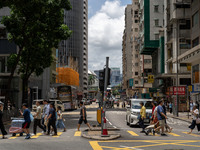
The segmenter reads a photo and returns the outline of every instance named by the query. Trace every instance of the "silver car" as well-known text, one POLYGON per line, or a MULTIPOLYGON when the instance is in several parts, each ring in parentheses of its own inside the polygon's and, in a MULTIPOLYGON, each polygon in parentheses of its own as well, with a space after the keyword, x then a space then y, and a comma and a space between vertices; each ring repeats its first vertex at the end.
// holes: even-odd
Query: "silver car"
POLYGON ((131 99, 128 101, 129 105, 127 107, 126 119, 127 125, 131 126, 134 125, 138 125, 139 123, 139 117, 138 117, 140 114, 140 110, 141 108, 140 103, 143 102, 145 107, 146 107, 146 119, 144 119, 144 123, 145 125, 149 125, 151 116, 152 116, 152 103, 151 105, 152 99, 131 99))

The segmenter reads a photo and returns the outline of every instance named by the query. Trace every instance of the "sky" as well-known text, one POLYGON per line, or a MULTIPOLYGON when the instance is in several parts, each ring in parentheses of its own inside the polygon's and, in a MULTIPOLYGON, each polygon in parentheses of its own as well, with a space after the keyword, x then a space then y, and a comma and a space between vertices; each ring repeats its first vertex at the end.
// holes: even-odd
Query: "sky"
POLYGON ((131 0, 88 0, 88 9, 89 7, 88 14, 89 18, 88 23, 88 36, 89 60, 88 64, 89 66, 89 70, 98 70, 102 69, 105 65, 106 60, 106 56, 110 58, 109 64, 109 67, 117 67, 122 68, 122 39, 125 21, 124 23, 124 14, 125 8, 127 4, 131 4, 131 0))

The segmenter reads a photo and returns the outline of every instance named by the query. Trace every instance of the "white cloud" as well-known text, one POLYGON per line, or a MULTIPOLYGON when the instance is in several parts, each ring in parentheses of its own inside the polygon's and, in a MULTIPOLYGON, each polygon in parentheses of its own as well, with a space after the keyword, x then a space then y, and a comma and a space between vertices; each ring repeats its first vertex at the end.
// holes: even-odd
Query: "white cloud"
POLYGON ((122 67, 122 39, 124 27, 124 16, 125 6, 121 6, 121 4, 119 0, 107 1, 109 0, 107 0, 101 8, 96 14, 89 19, 89 69, 94 70, 102 69, 105 64, 106 56, 110 57, 110 66, 113 67, 122 67))

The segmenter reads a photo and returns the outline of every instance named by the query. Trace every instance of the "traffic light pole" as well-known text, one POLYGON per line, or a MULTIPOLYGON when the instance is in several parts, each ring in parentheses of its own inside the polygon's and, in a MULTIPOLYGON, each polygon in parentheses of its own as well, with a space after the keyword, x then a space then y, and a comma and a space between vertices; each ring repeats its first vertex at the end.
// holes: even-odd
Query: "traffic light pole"
POLYGON ((105 78, 104 85, 104 89, 103 98, 101 102, 102 106, 103 111, 102 109, 101 113, 102 111, 101 120, 101 133, 103 133, 103 126, 104 124, 103 119, 105 116, 105 107, 106 93, 107 89, 108 77, 108 71, 109 61, 109 57, 106 57, 106 65, 105 76, 104 80, 105 78))

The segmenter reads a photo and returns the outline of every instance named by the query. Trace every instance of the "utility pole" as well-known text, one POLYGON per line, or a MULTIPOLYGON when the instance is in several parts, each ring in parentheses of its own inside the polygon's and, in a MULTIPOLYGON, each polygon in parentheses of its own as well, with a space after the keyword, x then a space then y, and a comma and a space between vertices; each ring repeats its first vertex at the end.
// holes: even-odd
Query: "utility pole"
POLYGON ((176 66, 176 70, 177 68, 176 73, 177 71, 176 76, 176 115, 178 118, 179 114, 179 96, 178 93, 179 95, 178 90, 178 86, 179 82, 178 75, 179 71, 178 70, 178 48, 179 50, 178 46, 179 48, 178 43, 179 45, 178 38, 178 21, 177 19, 176 26, 176 49, 177 47, 176 56, 176 64, 177 62, 176 66))
POLYGON ((105 78, 104 85, 104 90, 103 97, 101 102, 102 106, 102 109, 101 114, 102 112, 101 119, 101 132, 103 135, 103 126, 104 124, 103 119, 105 116, 105 107, 106 93, 107 89, 108 77, 108 71, 109 61, 109 57, 106 57, 106 65, 105 76, 104 80, 105 78))

